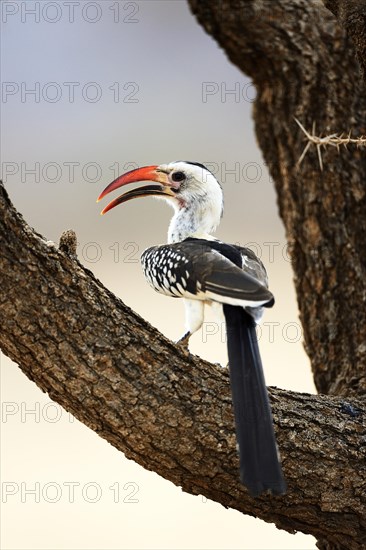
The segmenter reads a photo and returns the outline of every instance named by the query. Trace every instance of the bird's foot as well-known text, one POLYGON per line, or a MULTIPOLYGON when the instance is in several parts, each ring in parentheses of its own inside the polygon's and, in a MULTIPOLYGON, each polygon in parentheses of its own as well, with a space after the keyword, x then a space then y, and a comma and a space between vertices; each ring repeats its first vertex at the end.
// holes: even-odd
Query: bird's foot
POLYGON ((188 351, 189 339, 191 335, 192 334, 188 331, 178 340, 176 342, 177 345, 183 348, 188 351))

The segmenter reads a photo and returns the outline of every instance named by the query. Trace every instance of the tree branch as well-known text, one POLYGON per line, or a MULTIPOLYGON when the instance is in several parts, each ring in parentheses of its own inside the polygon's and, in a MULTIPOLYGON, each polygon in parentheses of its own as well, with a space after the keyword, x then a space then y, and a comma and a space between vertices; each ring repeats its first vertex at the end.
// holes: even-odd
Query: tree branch
POLYGON ((12 206, 1 183, 0 190, 0 237, 3 243, 0 261, 1 290, 0 301, 0 345, 2 350, 19 365, 23 372, 54 400, 130 458, 193 494, 201 494, 224 505, 263 519, 291 532, 298 530, 318 536, 326 536, 331 543, 357 549, 366 543, 365 490, 366 411, 363 402, 352 399, 350 403, 338 398, 304 395, 272 388, 270 393, 278 439, 289 489, 287 497, 264 496, 252 500, 238 481, 238 463, 228 374, 227 370, 208 363, 181 350, 127 307, 106 288, 68 252, 57 249, 30 228, 12 206))

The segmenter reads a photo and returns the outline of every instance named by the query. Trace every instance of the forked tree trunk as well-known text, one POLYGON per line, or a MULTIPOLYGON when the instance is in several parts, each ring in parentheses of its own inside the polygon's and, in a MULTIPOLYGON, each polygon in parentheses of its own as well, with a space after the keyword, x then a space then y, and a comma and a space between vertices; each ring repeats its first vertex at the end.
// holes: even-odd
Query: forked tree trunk
POLYGON ((315 396, 271 389, 270 393, 278 439, 289 489, 287 496, 251 499, 238 481, 238 460, 227 371, 192 356, 176 347, 108 291, 74 256, 71 234, 64 238, 59 251, 30 229, 11 204, 4 189, 0 185, 0 347, 33 380, 58 403, 132 459, 195 494, 201 494, 224 505, 263 519, 291 532, 300 531, 317 536, 320 548, 356 550, 366 547, 366 519, 365 288, 366 200, 364 151, 350 148, 349 152, 329 148, 323 151, 324 172, 320 171, 316 151, 310 148, 300 168, 296 165, 305 144, 295 116, 310 130, 314 121, 318 132, 331 133, 352 130, 354 135, 365 133, 365 96, 352 44, 331 15, 314 0, 229 1, 189 0, 202 23, 225 48, 232 60, 254 78, 258 91, 255 114, 259 142, 276 183, 281 213, 291 245, 298 297, 307 345, 318 389, 329 396, 315 396))

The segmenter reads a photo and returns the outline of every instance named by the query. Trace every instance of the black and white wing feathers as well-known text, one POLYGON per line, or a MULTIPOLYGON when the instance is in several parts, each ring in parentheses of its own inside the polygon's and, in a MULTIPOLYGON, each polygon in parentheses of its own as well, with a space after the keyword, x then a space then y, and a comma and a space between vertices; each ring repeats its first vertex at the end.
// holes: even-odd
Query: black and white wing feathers
POLYGON ((191 238, 178 243, 153 247, 145 251, 142 256, 142 262, 146 278, 153 288, 159 292, 170 296, 211 301, 246 307, 270 307, 274 301, 273 296, 266 286, 266 277, 264 268, 261 263, 254 269, 255 263, 253 256, 250 256, 251 267, 247 267, 243 261, 241 248, 215 241, 191 238))

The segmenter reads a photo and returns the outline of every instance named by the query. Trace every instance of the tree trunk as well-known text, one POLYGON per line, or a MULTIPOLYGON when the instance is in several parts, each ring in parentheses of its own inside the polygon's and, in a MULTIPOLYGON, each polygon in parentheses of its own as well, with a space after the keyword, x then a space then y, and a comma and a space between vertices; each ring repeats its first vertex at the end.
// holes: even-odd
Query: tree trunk
MULTIPOLYGON (((324 170, 320 170, 318 154, 315 146, 310 148, 299 167, 298 163, 305 146, 304 135, 296 123, 295 117, 311 132, 313 124, 319 134, 346 133, 352 130, 352 136, 366 135, 366 90, 360 71, 352 41, 340 27, 333 15, 316 0, 232 0, 221 2, 206 0, 189 0, 191 7, 206 30, 215 37, 233 62, 253 79, 257 88, 257 99, 254 106, 254 116, 258 141, 276 186, 280 213, 284 222, 291 251, 299 307, 307 351, 311 360, 316 386, 321 393, 340 395, 364 395, 366 391, 366 174, 365 151, 352 146, 339 152, 335 147, 322 148, 324 170)), ((361 24, 352 35, 359 37, 359 52, 366 44, 361 42, 361 24)))
POLYGON ((332 15, 315 0, 228 1, 189 0, 201 22, 225 48, 230 58, 254 79, 258 92, 255 110, 257 136, 276 184, 280 210, 291 246, 297 292, 306 341, 318 389, 329 396, 312 396, 270 388, 276 432, 289 488, 287 496, 250 498, 238 479, 238 462, 228 372, 180 350, 109 292, 76 258, 72 234, 65 235, 58 249, 31 230, 10 203, 4 188, 0 185, 0 237, 2 244, 0 260, 0 347, 49 396, 133 460, 194 494, 201 494, 226 506, 276 524, 289 532, 301 531, 318 537, 320 548, 360 549, 366 546, 366 485, 365 320, 366 168, 362 150, 339 151, 330 147, 322 152, 324 171, 320 170, 316 149, 309 149, 300 167, 297 163, 306 143, 294 116, 309 130, 315 121, 318 133, 351 132, 356 136, 365 133, 366 96, 351 40, 347 38, 332 15))

